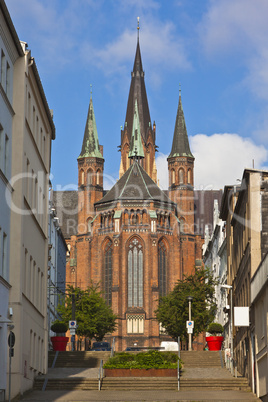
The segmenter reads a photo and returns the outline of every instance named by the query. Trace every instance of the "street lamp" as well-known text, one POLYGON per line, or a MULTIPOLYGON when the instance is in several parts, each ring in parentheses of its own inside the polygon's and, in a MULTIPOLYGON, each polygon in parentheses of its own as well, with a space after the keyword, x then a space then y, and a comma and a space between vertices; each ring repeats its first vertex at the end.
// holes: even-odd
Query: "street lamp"
MULTIPOLYGON (((188 296, 187 299, 189 303, 189 321, 191 321, 191 303, 193 299, 193 297, 192 296, 188 296)), ((192 351, 192 333, 189 332, 189 346, 188 350, 191 351, 192 351)))
POLYGON ((233 361, 233 302, 232 293, 233 287, 230 285, 224 284, 219 286, 222 288, 231 290, 230 291, 231 307, 230 325, 231 341, 231 372, 232 376, 234 374, 233 361))

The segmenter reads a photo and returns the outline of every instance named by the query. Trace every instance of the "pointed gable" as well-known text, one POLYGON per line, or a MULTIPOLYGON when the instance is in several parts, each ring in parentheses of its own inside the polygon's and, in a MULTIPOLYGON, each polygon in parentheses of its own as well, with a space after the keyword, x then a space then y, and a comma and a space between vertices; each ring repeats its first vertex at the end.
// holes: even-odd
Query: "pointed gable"
POLYGON ((190 149, 187 131, 185 121, 181 98, 181 93, 179 96, 179 102, 178 106, 175 126, 172 147, 171 152, 169 156, 169 158, 173 157, 184 156, 192 157, 193 159, 193 156, 190 149))
POLYGON ((100 149, 96 124, 94 111, 92 97, 91 95, 90 101, 87 118, 84 134, 84 137, 81 152, 78 158, 93 157, 103 158, 100 149))
POLYGON ((138 39, 135 58, 133 69, 131 76, 132 76, 127 107, 126 117, 125 122, 127 127, 129 138, 129 142, 133 127, 133 120, 134 114, 135 102, 137 99, 139 115, 141 135, 145 143, 146 142, 148 129, 151 125, 151 121, 147 96, 145 85, 144 74, 142 63, 139 41, 138 39))

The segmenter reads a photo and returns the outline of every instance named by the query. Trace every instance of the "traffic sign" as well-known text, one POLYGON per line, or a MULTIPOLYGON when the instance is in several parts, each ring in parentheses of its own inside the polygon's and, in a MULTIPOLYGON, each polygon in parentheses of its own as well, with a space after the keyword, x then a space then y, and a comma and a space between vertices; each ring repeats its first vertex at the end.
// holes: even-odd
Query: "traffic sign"
POLYGON ((8 337, 8 346, 11 348, 13 348, 15 344, 15 335, 13 331, 10 331, 10 333, 8 337))
POLYGON ((194 321, 186 321, 186 328, 194 328, 194 321))
POLYGON ((75 329, 77 325, 76 321, 74 320, 70 321, 69 322, 69 329, 75 329))
POLYGON ((193 328, 189 327, 188 326, 187 331, 188 334, 192 334, 193 332, 193 328))
POLYGON ((75 328, 70 328, 70 334, 71 336, 75 335, 75 328))

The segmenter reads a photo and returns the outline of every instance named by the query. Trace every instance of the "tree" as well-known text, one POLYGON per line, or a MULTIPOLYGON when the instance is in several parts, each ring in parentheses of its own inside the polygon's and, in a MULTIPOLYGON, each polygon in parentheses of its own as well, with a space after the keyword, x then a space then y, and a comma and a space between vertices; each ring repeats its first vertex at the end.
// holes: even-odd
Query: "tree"
POLYGON ((78 287, 68 286, 67 288, 67 292, 64 299, 58 307, 58 311, 61 317, 61 320, 67 324, 72 320, 72 300, 75 300, 75 317, 78 327, 76 331, 78 336, 84 336, 90 339, 94 338, 98 341, 101 341, 107 333, 115 331, 116 325, 117 316, 113 312, 111 307, 107 305, 98 289, 98 286, 92 285, 85 290, 83 290, 78 287))
POLYGON ((189 303, 187 299, 188 295, 193 297, 191 308, 192 316, 191 318, 194 322, 194 328, 193 337, 195 337, 202 332, 206 330, 207 326, 213 321, 216 313, 216 303, 214 295, 215 285, 219 282, 214 279, 209 269, 202 267, 196 267, 194 274, 187 277, 185 276, 183 280, 179 280, 172 291, 166 296, 161 297, 159 301, 159 305, 156 311, 155 311, 157 319, 172 338, 177 339, 179 335, 182 340, 187 340, 188 336, 186 326, 186 322, 189 318, 189 303))

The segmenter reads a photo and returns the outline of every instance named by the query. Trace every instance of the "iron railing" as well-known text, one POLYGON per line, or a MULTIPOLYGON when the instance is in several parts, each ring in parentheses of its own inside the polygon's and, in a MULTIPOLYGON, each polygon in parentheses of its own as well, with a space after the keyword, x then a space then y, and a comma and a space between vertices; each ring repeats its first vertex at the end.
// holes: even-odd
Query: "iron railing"
POLYGON ((98 379, 98 389, 100 392, 101 388, 104 375, 103 364, 103 360, 101 360, 100 365, 98 379))

